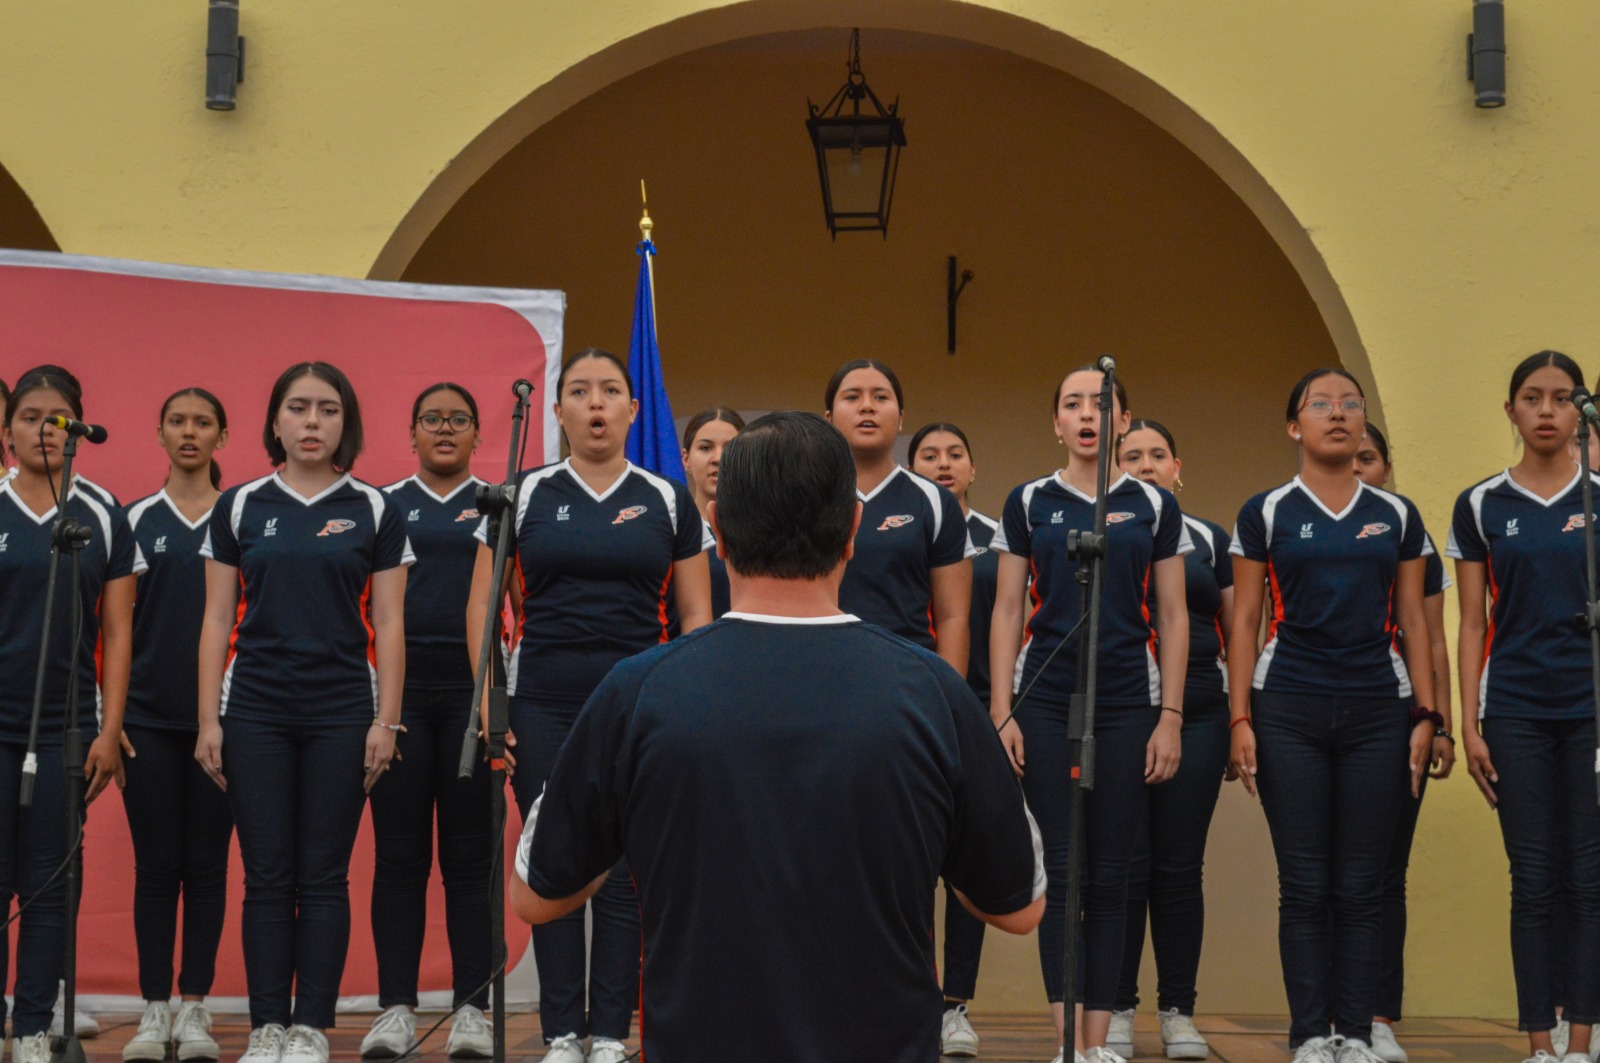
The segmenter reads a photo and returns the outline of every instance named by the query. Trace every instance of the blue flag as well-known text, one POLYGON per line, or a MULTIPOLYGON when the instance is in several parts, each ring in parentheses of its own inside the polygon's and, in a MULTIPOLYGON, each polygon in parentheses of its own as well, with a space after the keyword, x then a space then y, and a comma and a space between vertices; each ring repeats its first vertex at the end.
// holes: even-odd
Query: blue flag
POLYGON ((656 331, 650 260, 655 251, 653 243, 647 240, 639 244, 640 268, 630 343, 629 366, 635 394, 640 404, 637 417, 630 430, 626 449, 627 459, 644 469, 681 481, 686 480, 677 433, 664 381, 656 331))

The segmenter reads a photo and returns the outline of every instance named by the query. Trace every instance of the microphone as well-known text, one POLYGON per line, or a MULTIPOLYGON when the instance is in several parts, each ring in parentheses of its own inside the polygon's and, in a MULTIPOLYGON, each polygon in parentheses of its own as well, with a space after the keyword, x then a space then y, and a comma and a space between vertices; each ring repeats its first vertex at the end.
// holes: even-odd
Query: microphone
POLYGON ((533 384, 526 379, 517 379, 513 385, 513 391, 516 397, 525 401, 529 398, 535 389, 533 384))
POLYGON ((1593 424, 1600 425, 1600 411, 1596 407, 1594 398, 1587 388, 1580 385, 1573 388, 1570 393, 1570 400, 1577 409, 1582 417, 1593 424))
POLYGON ((108 440, 108 432, 103 426, 93 425, 58 415, 43 417, 43 423, 52 425, 70 435, 79 437, 92 444, 102 444, 108 440))
POLYGON ((1109 355, 1103 355, 1097 360, 1096 367, 1103 373, 1114 373, 1116 369, 1116 361, 1109 355))

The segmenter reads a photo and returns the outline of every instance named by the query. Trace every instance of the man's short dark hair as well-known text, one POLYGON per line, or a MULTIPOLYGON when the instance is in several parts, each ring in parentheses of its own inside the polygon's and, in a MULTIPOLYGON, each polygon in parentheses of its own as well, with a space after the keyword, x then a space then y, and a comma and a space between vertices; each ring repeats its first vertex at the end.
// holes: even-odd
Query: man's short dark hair
POLYGON ((838 430, 814 413, 780 412, 758 418, 726 446, 721 459, 716 499, 717 520, 728 565, 742 576, 768 576, 783 579, 815 579, 830 573, 839 564, 850 541, 857 497, 855 465, 848 444, 838 430))

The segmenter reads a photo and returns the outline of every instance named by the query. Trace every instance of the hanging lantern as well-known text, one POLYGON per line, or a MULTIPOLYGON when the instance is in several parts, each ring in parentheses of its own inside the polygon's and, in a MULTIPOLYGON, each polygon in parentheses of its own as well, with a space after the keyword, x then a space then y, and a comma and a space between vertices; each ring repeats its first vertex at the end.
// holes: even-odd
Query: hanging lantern
POLYGON ((905 146, 904 121, 897 115, 898 99, 886 109, 868 86, 859 62, 860 33, 858 28, 851 33, 847 82, 821 108, 808 102, 810 116, 806 124, 816 153, 826 222, 835 239, 839 232, 880 231, 886 237, 900 151, 905 146))

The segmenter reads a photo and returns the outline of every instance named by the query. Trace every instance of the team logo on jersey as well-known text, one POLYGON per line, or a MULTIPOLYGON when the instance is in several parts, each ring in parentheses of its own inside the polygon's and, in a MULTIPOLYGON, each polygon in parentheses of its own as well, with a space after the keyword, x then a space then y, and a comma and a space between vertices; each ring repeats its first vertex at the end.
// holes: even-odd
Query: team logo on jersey
POLYGON ((0 533, 0 553, 6 553, 8 546, 7 542, 9 533, 0 533))
POLYGON ((462 511, 455 520, 456 523, 472 520, 476 520, 480 519, 480 514, 478 510, 474 509, 467 509, 462 511))
POLYGON ((1109 513, 1105 517, 1108 524, 1119 523, 1136 518, 1136 514, 1124 511, 1109 513))
POLYGON ((407 522, 420 522, 420 509, 413 509, 408 512, 407 522))
POLYGON ((1512 518, 1507 521, 1505 533, 1508 537, 1518 535, 1520 531, 1517 518, 1512 518))
POLYGON ((905 514, 903 515, 893 515, 885 517, 883 521, 876 530, 880 531, 885 531, 905 526, 911 524, 914 520, 914 515, 905 514))
POLYGON ((1381 535, 1391 530, 1391 526, 1380 522, 1378 523, 1370 523, 1364 526, 1356 537, 1362 539, 1381 535))
POLYGON ((264 537, 274 537, 277 533, 277 528, 278 518, 274 517, 269 519, 266 523, 263 533, 264 537))
POLYGON ((155 540, 153 552, 158 554, 167 552, 167 536, 160 536, 155 540))
POLYGON ((647 512, 647 507, 641 505, 639 506, 632 506, 622 509, 613 521, 613 524, 620 524, 638 517, 647 512))
POLYGON ((1314 523, 1304 523, 1300 529, 1300 538, 1305 541, 1314 537, 1314 523))
POLYGON ((1064 523, 1064 511, 1059 510, 1053 512, 1050 519, 1050 523, 1053 525, 1058 525, 1064 523))
POLYGON ((556 519, 559 522, 568 521, 570 518, 570 505, 563 505, 558 507, 556 519))
POLYGON ((1580 513, 1569 516, 1566 524, 1563 529, 1563 533, 1581 529, 1585 526, 1584 515, 1580 513))
POLYGON ((328 521, 322 530, 317 533, 317 537, 324 537, 343 533, 352 529, 357 526, 355 521, 344 519, 334 519, 328 521))

